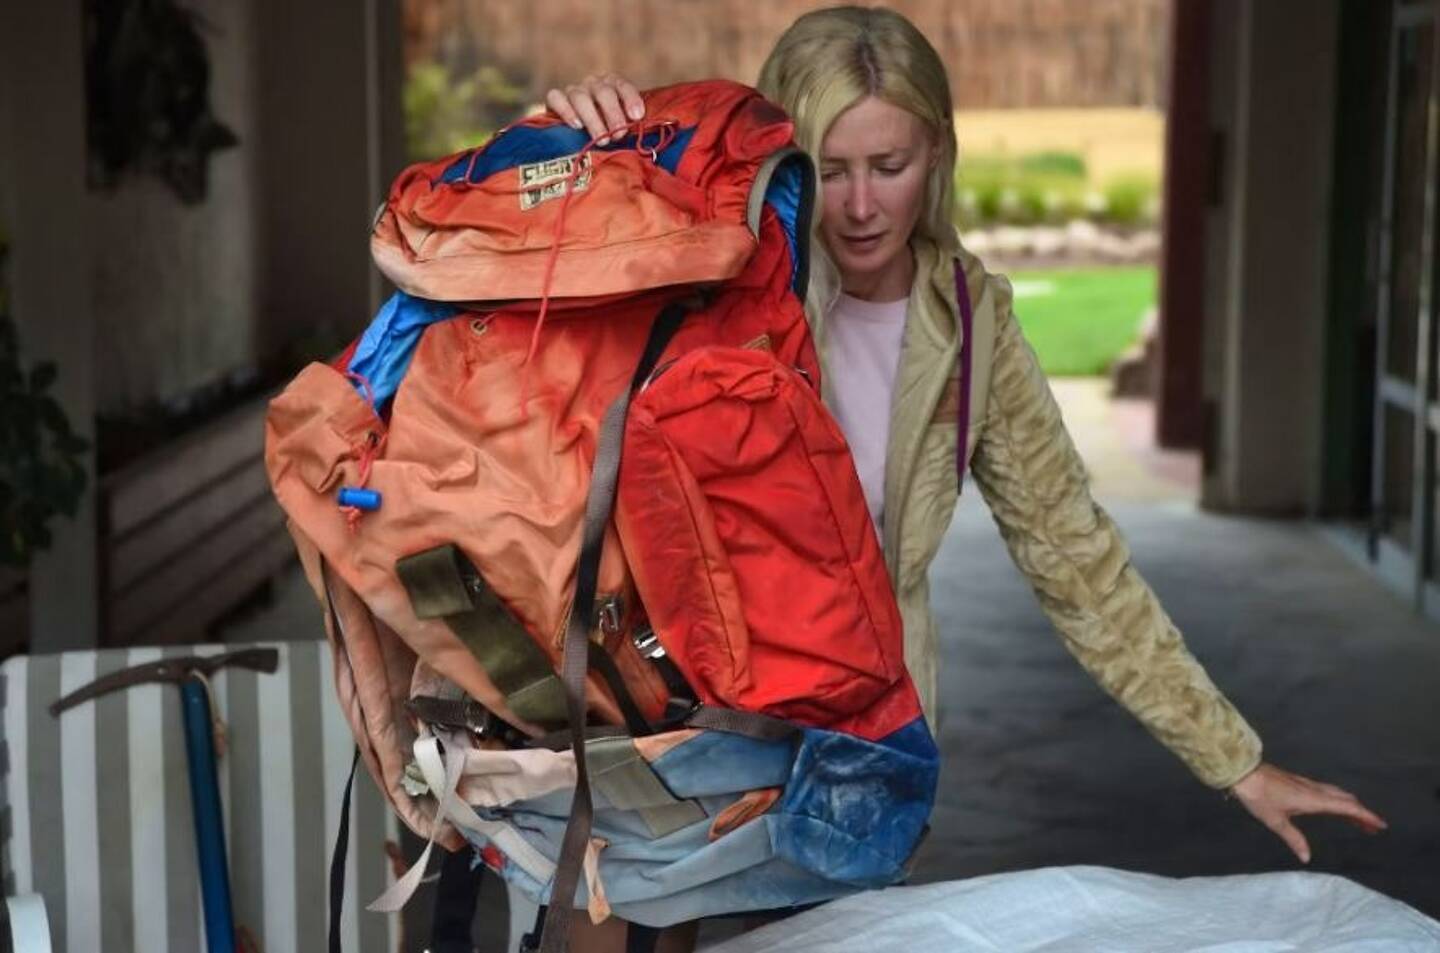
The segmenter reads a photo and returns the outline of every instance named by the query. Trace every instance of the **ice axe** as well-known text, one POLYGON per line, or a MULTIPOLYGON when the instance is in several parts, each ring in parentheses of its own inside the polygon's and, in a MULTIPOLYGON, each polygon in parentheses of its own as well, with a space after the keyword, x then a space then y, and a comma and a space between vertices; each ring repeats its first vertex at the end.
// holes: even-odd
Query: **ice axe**
POLYGON ((54 716, 87 701, 141 684, 170 683, 180 686, 185 728, 187 756, 208 953, 236 953, 237 943, 231 899, 222 811, 216 771, 216 750, 208 678, 223 668, 232 667, 273 674, 278 668, 278 650, 271 648, 256 648, 214 655, 166 658, 106 674, 60 698, 49 707, 54 716))

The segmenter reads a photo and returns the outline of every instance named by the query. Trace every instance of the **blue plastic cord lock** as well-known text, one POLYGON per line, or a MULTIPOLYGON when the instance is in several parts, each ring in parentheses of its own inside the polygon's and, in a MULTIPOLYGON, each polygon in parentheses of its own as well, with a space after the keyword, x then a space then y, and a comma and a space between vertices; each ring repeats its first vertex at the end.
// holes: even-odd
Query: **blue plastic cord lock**
POLYGON ((381 506, 382 496, 378 491, 352 487, 343 487, 339 490, 338 499, 339 505, 343 507, 353 507, 365 512, 374 512, 381 506))

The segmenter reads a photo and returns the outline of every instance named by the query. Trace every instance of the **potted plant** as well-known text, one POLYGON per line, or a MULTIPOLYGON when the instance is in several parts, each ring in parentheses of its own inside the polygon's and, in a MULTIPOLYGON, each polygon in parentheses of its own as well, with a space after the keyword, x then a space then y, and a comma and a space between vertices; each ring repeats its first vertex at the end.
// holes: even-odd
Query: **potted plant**
POLYGON ((0 567, 25 568, 34 554, 51 543, 50 526, 57 515, 73 516, 87 484, 84 457, 90 444, 74 432, 64 411, 51 392, 58 371, 52 361, 26 366, 20 353, 18 335, 10 307, 6 278, 7 244, 0 235, 0 567))

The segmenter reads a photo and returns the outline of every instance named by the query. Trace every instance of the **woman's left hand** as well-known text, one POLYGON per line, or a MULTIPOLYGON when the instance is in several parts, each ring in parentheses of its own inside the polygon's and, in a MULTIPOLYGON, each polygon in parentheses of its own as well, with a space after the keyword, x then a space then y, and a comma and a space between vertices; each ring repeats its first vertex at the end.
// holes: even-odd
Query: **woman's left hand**
POLYGON ((1341 817, 1368 833, 1374 834, 1389 827, 1382 818, 1368 809, 1352 794, 1336 786, 1315 781, 1267 763, 1263 763, 1231 788, 1232 792, 1250 813, 1284 841, 1304 864, 1311 860, 1311 852, 1307 840, 1290 819, 1303 815, 1326 814, 1341 817))

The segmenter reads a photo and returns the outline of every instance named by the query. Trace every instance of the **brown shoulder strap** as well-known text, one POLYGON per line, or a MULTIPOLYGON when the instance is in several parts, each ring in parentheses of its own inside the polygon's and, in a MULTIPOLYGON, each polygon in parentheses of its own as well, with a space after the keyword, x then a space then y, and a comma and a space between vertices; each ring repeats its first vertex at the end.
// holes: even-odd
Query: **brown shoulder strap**
POLYGON ((582 863, 592 827, 593 809, 585 751, 585 680, 588 667, 590 621, 594 618, 600 560, 606 527, 611 517, 617 488, 625 424, 631 397, 648 377, 685 317, 686 306, 675 302, 663 309, 657 318, 629 386, 612 404, 603 418, 586 506, 572 611, 566 633, 561 667, 576 767, 576 787, 556 869, 540 947, 541 953, 568 953, 569 924, 582 863))

